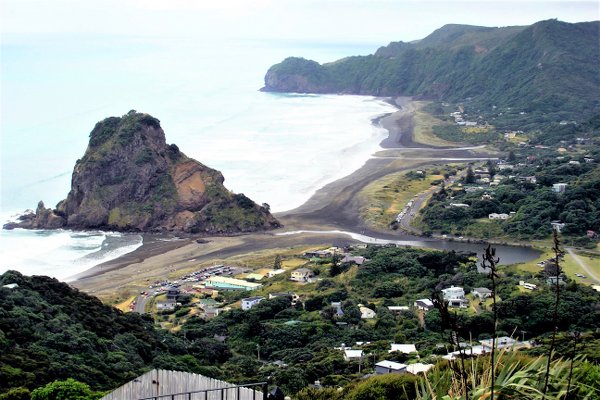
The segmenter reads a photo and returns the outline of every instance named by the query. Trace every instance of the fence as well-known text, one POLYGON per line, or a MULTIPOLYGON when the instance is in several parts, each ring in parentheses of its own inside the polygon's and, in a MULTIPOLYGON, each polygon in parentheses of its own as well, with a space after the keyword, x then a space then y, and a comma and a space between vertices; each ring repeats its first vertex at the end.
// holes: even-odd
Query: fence
POLYGON ((255 383, 244 385, 233 385, 226 382, 191 373, 165 370, 153 370, 120 387, 102 398, 101 400, 266 400, 267 392, 267 383, 255 383), (256 390, 260 388, 262 391, 256 390))

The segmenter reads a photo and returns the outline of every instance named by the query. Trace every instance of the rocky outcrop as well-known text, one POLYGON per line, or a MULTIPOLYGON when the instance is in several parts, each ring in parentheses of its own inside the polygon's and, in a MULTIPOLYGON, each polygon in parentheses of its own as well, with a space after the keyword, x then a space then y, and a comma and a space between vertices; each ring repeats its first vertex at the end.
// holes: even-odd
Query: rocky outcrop
POLYGON ((59 202, 55 210, 47 209, 41 201, 35 212, 23 215, 17 223, 6 224, 3 228, 54 229, 59 228, 116 230, 123 231, 165 231, 195 233, 233 233, 271 229, 281 226, 269 212, 268 207, 261 207, 242 194, 233 194, 223 186, 224 179, 221 173, 187 157, 174 144, 168 145, 158 119, 146 114, 131 111, 122 117, 110 117, 96 124, 90 135, 89 145, 83 157, 76 162, 72 177, 71 189, 66 199, 59 202))

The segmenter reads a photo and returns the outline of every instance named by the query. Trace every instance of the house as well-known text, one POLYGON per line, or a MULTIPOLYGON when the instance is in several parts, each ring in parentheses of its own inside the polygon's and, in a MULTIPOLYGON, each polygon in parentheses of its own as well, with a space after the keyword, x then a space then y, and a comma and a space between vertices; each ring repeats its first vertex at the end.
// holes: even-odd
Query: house
POLYGON ((447 301, 450 307, 455 307, 466 308, 469 303, 464 297, 465 293, 463 287, 458 287, 452 286, 442 290, 443 296, 445 301, 447 301))
POLYGON ((416 364, 411 364, 407 366, 406 367, 406 372, 410 373, 414 375, 422 374, 426 374, 430 369, 434 367, 434 365, 432 364, 414 363, 416 364))
POLYGON ((17 288, 18 287, 20 286, 16 283, 11 283, 9 284, 3 285, 4 288, 13 289, 17 288))
POLYGON ((292 292, 277 292, 275 293, 269 293, 268 297, 269 299, 270 300, 276 298, 283 297, 287 297, 291 299, 296 298, 296 300, 299 296, 292 292))
POLYGON ((399 363, 392 361, 383 360, 375 364, 375 374, 401 373, 406 372, 406 364, 399 363))
POLYGON ((224 310, 222 309, 210 307, 206 307, 204 310, 204 318, 206 319, 210 319, 215 317, 219 315, 224 310))
POLYGON ((346 361, 359 360, 362 358, 363 354, 363 350, 357 350, 347 349, 345 350, 344 351, 344 360, 346 361))
POLYGON ((519 285, 527 289, 531 290, 535 290, 537 289, 537 285, 529 283, 523 281, 519 281, 519 285))
POLYGON ((492 296, 492 291, 489 289, 481 287, 477 288, 474 288, 471 292, 475 298, 476 296, 482 300, 492 296))
POLYGON ((465 356, 466 357, 475 357, 487 354, 491 351, 491 347, 489 350, 480 345, 475 346, 467 347, 457 351, 451 352, 441 358, 448 360, 453 360, 459 357, 465 356))
POLYGON ((444 300, 463 299, 465 295, 464 288, 460 287, 451 286, 450 288, 442 289, 444 300))
POLYGON ((175 309, 176 303, 176 302, 172 300, 167 300, 169 301, 161 302, 157 302, 156 305, 157 311, 172 311, 175 309))
POLYGON ((465 208, 471 207, 467 204, 461 203, 450 203, 450 207, 465 208))
POLYGON ((428 311, 434 308, 433 302, 429 299, 419 299, 414 302, 414 307, 420 310, 424 311, 428 311))
POLYGON ((206 288, 214 289, 229 290, 246 290, 248 291, 256 289, 262 286, 261 284, 233 278, 218 276, 212 276, 203 282, 203 283, 206 288))
POLYGON ((388 306, 388 310, 392 312, 393 313, 399 313, 408 311, 411 309, 407 306, 388 306))
POLYGON ((356 264, 356 265, 360 266, 366 261, 365 257, 359 256, 354 256, 346 254, 344 257, 340 262, 343 263, 347 263, 356 264))
POLYGON ((376 317, 376 312, 372 310, 371 309, 361 305, 358 306, 361 313, 361 319, 372 319, 376 317))
MULTIPOLYGON (((499 337, 495 339, 495 345, 496 349, 502 349, 507 348, 509 349, 522 344, 514 339, 507 336, 499 337)), ((492 344, 492 339, 479 340, 485 352, 491 352, 493 343, 492 344)))
POLYGON ((166 292, 166 295, 167 299, 174 300, 176 299, 180 292, 180 289, 176 287, 172 286, 170 286, 165 288, 166 292))
POLYGON ((553 184, 553 191, 557 193, 564 193, 568 184, 566 183, 555 183, 557 184, 553 184))
POLYGON ((399 352, 405 354, 417 353, 416 345, 412 344, 391 344, 391 349, 387 352, 390 353, 395 352, 399 352))
POLYGON ((563 285, 566 284, 562 275, 558 276, 549 276, 546 280, 547 285, 556 286, 557 282, 558 282, 559 285, 563 285))
POLYGON ((315 251, 308 251, 304 253, 304 257, 309 258, 329 258, 333 256, 333 251, 329 250, 317 250, 315 251))
POLYGON ((557 233, 561 233, 561 231, 565 226, 567 224, 560 222, 562 221, 553 221, 549 224, 551 224, 552 229, 556 231, 557 233))
POLYGON ((310 269, 306 268, 299 268, 291 272, 291 278, 289 278, 293 281, 300 282, 308 282, 314 275, 312 271, 310 269))
POLYGON ((285 273, 285 270, 283 269, 277 269, 275 270, 271 270, 267 271, 267 276, 268 278, 272 278, 277 275, 284 273, 285 273))
POLYGON ((331 302, 331 306, 336 310, 336 316, 341 317, 345 314, 344 313, 342 309, 341 302, 331 302))
POLYGON ((197 306, 202 309, 206 310, 208 308, 213 308, 217 307, 220 303, 215 300, 211 298, 204 298, 206 299, 201 299, 197 302, 197 306))
POLYGON ((251 308, 266 298, 260 296, 256 296, 254 297, 246 298, 242 299, 242 303, 241 304, 242 310, 246 311, 251 309, 251 308))
POLYGON ((487 217, 491 220, 507 220, 509 217, 509 215, 504 213, 499 213, 501 214, 496 213, 492 213, 487 217))

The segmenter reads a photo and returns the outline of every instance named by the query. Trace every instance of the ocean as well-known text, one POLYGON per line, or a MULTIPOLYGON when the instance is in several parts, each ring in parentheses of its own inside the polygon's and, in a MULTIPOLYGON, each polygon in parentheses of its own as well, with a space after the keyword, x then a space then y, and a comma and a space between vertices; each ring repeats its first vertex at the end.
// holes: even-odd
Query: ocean
MULTIPOLYGON (((279 94, 259 92, 267 67, 292 55, 327 62, 351 55, 373 53, 377 45, 340 43, 324 44, 275 41, 222 41, 164 40, 160 38, 137 38, 54 35, 2 38, 1 191, 0 213, 4 221, 27 209, 34 209, 40 199, 52 207, 68 194, 73 164, 84 153, 90 132, 96 122, 109 116, 122 115, 133 109, 160 118, 168 143, 176 143, 185 154, 223 173, 226 187, 237 193, 244 193, 259 204, 268 203, 273 211, 285 211, 301 205, 319 188, 358 169, 377 149, 387 133, 370 122, 374 118, 396 109, 381 99, 361 96, 279 94)), ((67 280, 76 273, 134 250, 142 244, 141 235, 95 232, 1 230, 0 235, 0 273, 13 268, 26 274, 43 274, 67 280)))

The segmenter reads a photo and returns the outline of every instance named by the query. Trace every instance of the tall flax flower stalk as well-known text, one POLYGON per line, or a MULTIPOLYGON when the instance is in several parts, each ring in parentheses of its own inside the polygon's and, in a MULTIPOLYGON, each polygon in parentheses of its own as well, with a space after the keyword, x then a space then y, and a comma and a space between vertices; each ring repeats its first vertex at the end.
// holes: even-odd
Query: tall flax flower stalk
POLYGON ((482 267, 490 270, 489 274, 492 284, 492 293, 491 293, 493 304, 493 331, 492 340, 491 363, 491 385, 490 389, 491 393, 490 400, 494 400, 495 380, 496 379, 495 362, 496 343, 497 335, 497 322, 496 291, 496 279, 499 278, 497 267, 500 259, 495 256, 496 250, 489 245, 482 256, 482 267))
POLYGON ((557 330, 558 310, 560 298, 560 282, 559 278, 562 274, 562 270, 559 263, 561 253, 557 230, 553 230, 553 249, 555 256, 556 273, 555 280, 555 301, 552 319, 553 325, 553 330, 550 347, 548 353, 548 357, 544 384, 542 400, 546 398, 550 373, 550 366, 552 359, 555 345, 557 330))
POLYGON ((439 310, 441 321, 441 332, 443 336, 445 332, 449 332, 448 342, 453 346, 458 346, 459 356, 459 361, 455 363, 451 361, 450 364, 453 374, 461 384, 456 387, 456 392, 463 392, 465 395, 465 399, 469 399, 469 390, 467 369, 465 365, 465 352, 460 345, 459 326, 457 313, 450 313, 448 306, 448 302, 443 299, 443 295, 439 291, 435 291, 432 295, 431 300, 435 309, 439 310))

